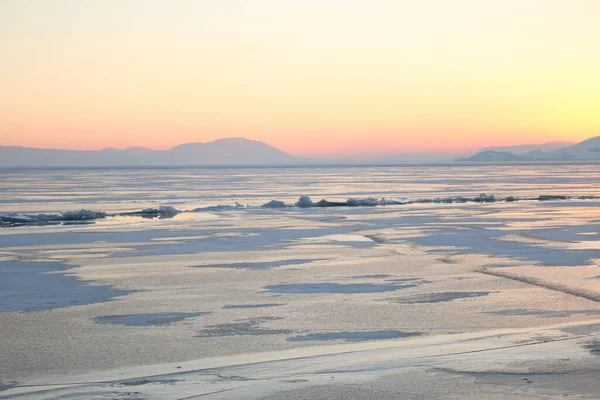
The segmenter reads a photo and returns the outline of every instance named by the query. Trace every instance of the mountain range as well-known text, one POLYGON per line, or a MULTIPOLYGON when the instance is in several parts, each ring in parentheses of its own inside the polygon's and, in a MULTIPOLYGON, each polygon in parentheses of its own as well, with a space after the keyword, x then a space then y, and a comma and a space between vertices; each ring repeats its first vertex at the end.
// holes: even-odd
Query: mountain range
POLYGON ((480 149, 473 153, 473 155, 479 153, 487 151, 506 152, 512 153, 514 155, 521 156, 526 155, 533 151, 552 151, 561 149, 574 144, 573 142, 559 141, 551 142, 539 144, 529 144, 506 146, 502 146, 488 147, 480 149))
POLYGON ((485 148, 471 155, 457 159, 460 162, 481 162, 485 163, 496 162, 521 162, 544 161, 600 161, 600 135, 578 143, 553 142, 537 145, 514 146, 491 148, 485 148))
POLYGON ((42 149, 14 146, 0 146, 0 168, 45 167, 166 166, 289 165, 329 165, 429 163, 472 162, 486 163, 505 162, 557 161, 600 160, 600 136, 576 144, 565 142, 554 142, 535 145, 525 145, 484 148, 474 153, 459 158, 450 154, 422 153, 407 153, 389 156, 337 159, 322 159, 295 157, 266 143, 242 138, 226 138, 204 143, 198 142, 179 145, 167 150, 154 150, 141 147, 134 147, 123 149, 107 148, 97 151, 42 149))
POLYGON ((90 167, 113 166, 171 166, 204 165, 252 165, 275 164, 289 164, 297 162, 296 158, 274 147, 262 142, 239 138, 227 138, 204 143, 191 143, 179 145, 164 151, 147 149, 142 147, 135 147, 123 149, 107 148, 97 151, 62 150, 54 149, 40 149, 23 147, 7 146, 0 147, 0 167, 90 167))

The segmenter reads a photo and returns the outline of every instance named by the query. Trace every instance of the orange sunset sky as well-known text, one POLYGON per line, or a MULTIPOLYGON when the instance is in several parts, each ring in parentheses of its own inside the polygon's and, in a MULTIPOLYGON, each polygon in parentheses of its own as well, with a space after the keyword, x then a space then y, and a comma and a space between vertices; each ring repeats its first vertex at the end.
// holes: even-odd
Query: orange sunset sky
POLYGON ((600 1, 596 0, 378 0, 54 0, 0 0, 0 144, 50 148, 91 149, 137 146, 165 149, 178 144, 234 136, 264 141, 297 156, 341 156, 411 152, 466 152, 483 146, 582 140, 600 134, 600 1))

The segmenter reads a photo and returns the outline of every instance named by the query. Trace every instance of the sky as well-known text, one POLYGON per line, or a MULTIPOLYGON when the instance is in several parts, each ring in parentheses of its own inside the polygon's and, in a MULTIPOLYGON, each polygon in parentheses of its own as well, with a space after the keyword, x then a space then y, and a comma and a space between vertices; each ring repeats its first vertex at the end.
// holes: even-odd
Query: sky
POLYGON ((0 144, 47 148, 90 149, 141 146, 162 150, 186 142, 204 142, 225 137, 242 137, 263 141, 298 156, 358 156, 416 152, 462 153, 486 146, 584 140, 600 133, 600 1, 594 0, 201 0, 0 0, 0 144))

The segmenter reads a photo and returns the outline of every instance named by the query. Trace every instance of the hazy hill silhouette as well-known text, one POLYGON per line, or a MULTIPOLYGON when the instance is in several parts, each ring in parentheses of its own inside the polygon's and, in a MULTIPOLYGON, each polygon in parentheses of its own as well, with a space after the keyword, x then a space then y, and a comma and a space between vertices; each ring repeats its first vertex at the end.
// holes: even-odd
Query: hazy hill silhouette
POLYGON ((524 147, 532 147, 536 145, 518 146, 512 146, 517 151, 510 151, 512 147, 486 148, 479 151, 469 156, 458 159, 458 161, 465 162, 500 162, 523 161, 589 161, 600 160, 600 135, 578 143, 556 148, 557 142, 549 143, 541 145, 525 154, 522 151, 524 147))
MULTIPOLYGON (((224 138, 205 143, 199 142, 182 144, 167 150, 154 150, 141 147, 132 147, 124 149, 107 148, 97 151, 89 151, 31 148, 15 146, 0 146, 0 167, 100 167, 155 166, 231 166, 274 165, 331 165, 443 163, 451 162, 456 155, 429 153, 400 153, 396 155, 339 159, 324 159, 295 157, 266 143, 242 138, 224 138)), ((511 146, 486 148, 468 156, 455 160, 462 162, 481 162, 485 163, 531 161, 571 161, 600 160, 600 135, 582 142, 560 148, 559 142, 536 145, 511 146)))
POLYGON ((179 145, 164 151, 153 150, 140 147, 134 147, 120 150, 112 148, 108 148, 97 151, 90 151, 43 149, 10 146, 0 147, 0 167, 63 167, 86 166, 90 167, 101 166, 152 166, 215 165, 261 165, 294 163, 294 157, 274 147, 262 142, 239 138, 227 138, 204 143, 191 143, 179 145))

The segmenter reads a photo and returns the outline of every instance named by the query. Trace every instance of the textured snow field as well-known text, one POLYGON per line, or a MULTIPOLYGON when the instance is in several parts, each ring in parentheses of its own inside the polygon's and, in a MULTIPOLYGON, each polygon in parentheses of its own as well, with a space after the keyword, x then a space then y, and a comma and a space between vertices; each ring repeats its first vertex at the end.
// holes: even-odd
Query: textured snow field
MULTIPOLYGON (((229 210, 180 214, 172 218, 111 217, 86 224, 0 228, 0 398, 184 399, 188 398, 243 399, 251 398, 322 399, 338 398, 477 399, 599 398, 600 388, 600 267, 600 200, 565 200, 536 202, 396 205, 392 206, 229 210)), ((0 212, 51 213, 82 209, 113 213, 167 205, 181 209, 236 204, 261 205, 274 198, 292 204, 302 195, 333 200, 352 197, 425 198, 493 194, 499 196, 600 195, 600 166, 579 166, 343 168, 53 170, 5 171, 0 182, 0 212)))

